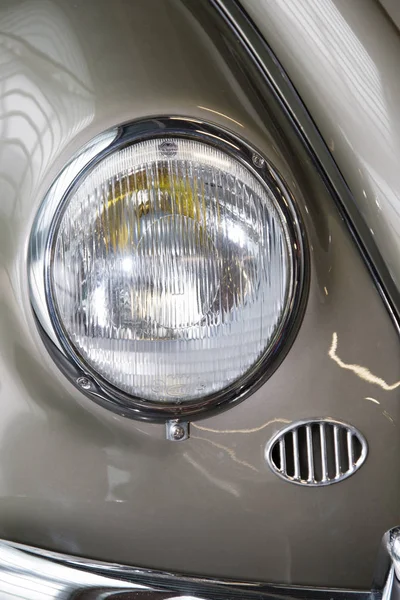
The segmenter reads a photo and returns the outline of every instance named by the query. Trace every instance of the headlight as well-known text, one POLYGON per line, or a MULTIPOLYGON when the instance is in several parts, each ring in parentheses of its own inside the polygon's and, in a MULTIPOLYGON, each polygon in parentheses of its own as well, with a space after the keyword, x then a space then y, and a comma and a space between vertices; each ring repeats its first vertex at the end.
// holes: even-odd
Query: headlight
POLYGON ((254 158, 255 167, 238 146, 207 131, 148 134, 144 140, 120 139, 104 156, 85 168, 68 189, 52 218, 47 239, 46 292, 49 313, 62 347, 80 368, 115 398, 123 399, 125 407, 165 407, 169 416, 214 402, 221 405, 225 394, 238 397, 266 372, 267 360, 274 354, 295 308, 293 301, 299 290, 299 265, 302 261, 302 242, 298 234, 298 222, 278 179, 257 154, 254 158))

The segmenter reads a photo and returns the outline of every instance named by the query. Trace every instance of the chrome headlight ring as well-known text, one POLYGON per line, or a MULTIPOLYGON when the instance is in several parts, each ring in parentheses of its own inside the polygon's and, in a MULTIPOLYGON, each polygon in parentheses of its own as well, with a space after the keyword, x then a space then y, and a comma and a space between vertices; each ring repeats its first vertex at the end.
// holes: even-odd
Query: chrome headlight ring
MULTIPOLYGON (((117 127, 98 136, 83 148, 62 171, 46 195, 35 220, 30 240, 28 263, 31 302, 47 349, 67 377, 91 398, 105 407, 125 416, 138 419, 162 422, 178 419, 185 421, 208 416, 220 410, 224 410, 241 401, 261 386, 271 375, 286 355, 297 332, 307 299, 309 271, 306 237, 295 202, 282 178, 260 153, 235 135, 219 127, 193 119, 178 117, 160 117, 135 122, 117 127), (241 163, 273 197, 274 204, 284 222, 288 234, 290 274, 285 306, 273 336, 265 352, 239 380, 216 392, 194 400, 157 402, 129 394, 111 384, 94 369, 70 341, 56 311, 51 279, 51 266, 54 259, 54 242, 63 212, 74 193, 79 187, 83 179, 108 157, 124 148, 149 140, 173 137, 196 141, 217 149, 241 163)), ((170 150, 165 146, 166 157, 170 150)))

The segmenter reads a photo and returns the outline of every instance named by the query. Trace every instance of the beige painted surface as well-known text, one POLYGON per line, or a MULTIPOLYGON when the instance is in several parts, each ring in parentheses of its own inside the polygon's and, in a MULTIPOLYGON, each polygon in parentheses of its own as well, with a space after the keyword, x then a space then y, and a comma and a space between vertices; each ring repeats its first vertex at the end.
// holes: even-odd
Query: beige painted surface
MULTIPOLYGON (((373 232, 376 242, 396 284, 400 288, 400 174, 399 163, 400 141, 400 81, 399 77, 400 39, 399 32, 376 0, 243 0, 242 3, 276 54, 316 123, 354 195, 370 228, 373 232)), ((393 2, 390 6, 394 16, 398 14, 398 5, 393 2)))
MULTIPOLYGON (((99 559, 193 574, 304 585, 368 588, 382 532, 399 522, 400 457, 399 407, 400 351, 397 335, 367 272, 325 188, 282 114, 250 65, 242 59, 236 39, 212 18, 207 3, 151 0, 87 0, 79 2, 61 0, 0 1, 0 537, 99 559), (279 169, 295 197, 304 220, 310 244, 311 282, 309 301, 300 333, 282 365, 256 394, 232 410, 192 426, 192 439, 181 444, 167 443, 163 426, 129 421, 95 405, 67 382, 47 353, 37 331, 28 296, 26 252, 32 222, 44 194, 65 162, 89 139, 117 123, 158 114, 175 114, 209 120, 231 129, 258 148, 279 169), (264 446, 278 428, 299 418, 329 416, 356 425, 368 439, 370 453, 366 463, 355 476, 340 484, 322 489, 306 489, 288 484, 271 473, 264 461, 264 446)), ((392 136, 376 117, 374 128, 389 137, 373 150, 388 169, 394 164, 384 151, 392 136)), ((377 112, 366 93, 379 88, 364 85, 363 110, 377 112)), ((344 141, 332 124, 332 141, 345 151, 344 141)), ((295 53, 287 40, 287 53, 295 53)), ((310 70, 314 87, 318 81, 310 70)))

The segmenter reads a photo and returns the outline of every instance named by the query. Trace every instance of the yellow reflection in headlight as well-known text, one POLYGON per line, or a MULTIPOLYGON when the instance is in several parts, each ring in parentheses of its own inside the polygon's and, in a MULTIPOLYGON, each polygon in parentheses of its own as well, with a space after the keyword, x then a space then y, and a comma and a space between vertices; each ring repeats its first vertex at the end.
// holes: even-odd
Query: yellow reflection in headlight
POLYGON ((165 166, 160 165, 152 173, 144 169, 121 179, 115 179, 109 189, 106 201, 103 206, 96 224, 96 231, 100 234, 107 249, 123 249, 133 242, 131 232, 132 227, 136 228, 137 234, 141 236, 141 219, 152 212, 189 217, 199 223, 203 232, 206 222, 205 193, 203 181, 199 184, 196 176, 191 179, 178 174, 171 174, 165 166))

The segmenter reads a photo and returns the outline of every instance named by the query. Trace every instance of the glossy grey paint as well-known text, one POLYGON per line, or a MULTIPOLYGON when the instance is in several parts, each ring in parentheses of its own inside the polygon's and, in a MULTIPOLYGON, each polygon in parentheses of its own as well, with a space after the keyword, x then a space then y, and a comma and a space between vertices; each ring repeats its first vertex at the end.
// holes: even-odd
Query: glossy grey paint
POLYGON ((240 6, 227 0, 213 0, 213 2, 241 42, 253 61, 258 65, 260 72, 279 100, 282 110, 288 115, 297 134, 307 149, 317 168, 329 187, 330 193, 335 200, 340 213, 345 220, 347 227, 365 262, 397 330, 400 336, 400 290, 395 283, 375 241, 373 232, 363 218, 360 210, 329 149, 297 92, 275 55, 251 20, 240 6))
POLYGON ((140 566, 218 577, 332 587, 369 588, 376 554, 383 532, 399 522, 400 450, 399 419, 400 351, 398 339, 388 315, 332 201, 287 121, 251 66, 241 61, 239 45, 221 23, 217 28, 207 3, 151 0, 132 2, 41 0, 22 2, 0 0, 1 59, 0 72, 0 212, 1 307, 0 314, 0 450, 0 536, 18 541, 85 556, 140 566), (309 300, 301 330, 283 364, 260 390, 233 410, 192 425, 191 439, 181 444, 167 442, 163 426, 128 421, 94 405, 65 380, 48 355, 37 332, 28 297, 26 254, 29 234, 36 211, 54 177, 73 153, 98 133, 120 122, 163 113, 210 120, 236 132, 262 151, 282 173, 299 204, 308 233, 312 268, 309 300), (281 426, 318 414, 354 424, 367 437, 370 453, 362 470, 341 484, 317 490, 298 488, 276 478, 266 465, 262 454, 267 441, 281 426))
POLYGON ((382 5, 391 19, 398 29, 400 29, 400 4, 395 0, 379 0, 381 5, 382 5))
POLYGON ((396 284, 400 289, 400 171, 398 167, 400 143, 400 118, 399 114, 400 94, 399 76, 400 36, 395 24, 399 16, 398 3, 387 0, 381 2, 388 12, 384 11, 377 0, 284 0, 242 0, 242 4, 268 41, 308 109, 325 140, 356 200, 396 284))

